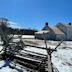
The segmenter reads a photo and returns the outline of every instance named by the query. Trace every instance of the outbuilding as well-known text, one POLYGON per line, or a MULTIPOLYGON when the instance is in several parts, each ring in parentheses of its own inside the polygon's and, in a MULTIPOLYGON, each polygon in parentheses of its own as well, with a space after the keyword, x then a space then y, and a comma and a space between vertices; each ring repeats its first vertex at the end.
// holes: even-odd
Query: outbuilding
POLYGON ((63 33, 59 28, 55 27, 51 27, 51 28, 53 31, 55 36, 55 40, 65 40, 66 38, 65 33, 64 35, 64 31, 63 33))
POLYGON ((59 23, 55 26, 57 27, 62 31, 65 33, 66 39, 67 40, 72 40, 72 27, 71 23, 67 24, 61 23, 59 23))

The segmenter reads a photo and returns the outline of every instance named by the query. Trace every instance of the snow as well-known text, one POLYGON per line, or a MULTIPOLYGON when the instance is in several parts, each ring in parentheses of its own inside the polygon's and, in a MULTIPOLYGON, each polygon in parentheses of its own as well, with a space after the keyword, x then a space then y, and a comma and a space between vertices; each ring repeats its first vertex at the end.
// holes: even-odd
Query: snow
POLYGON ((72 72, 72 50, 68 49, 64 49, 64 50, 59 48, 56 53, 55 51, 52 55, 52 61, 54 65, 58 68, 59 72, 72 72))
MULTIPOLYGON (((58 47, 56 52, 53 52, 52 55, 52 62, 54 65, 59 71, 60 72, 72 72, 72 42, 70 41, 69 41, 62 43, 61 46, 58 47), (63 49, 63 47, 64 47, 64 48, 63 49)), ((31 47, 27 47, 26 49, 25 47, 25 50, 32 51, 38 53, 44 54, 47 55, 47 51, 42 49, 35 48, 31 47)), ((58 43, 54 41, 50 41, 52 42, 49 44, 47 44, 47 46, 53 48, 54 49, 59 42, 58 43), (52 43, 52 44, 51 45, 51 43, 52 43)), ((45 46, 44 42, 42 45, 42 43, 39 45, 37 46, 45 47, 45 46)))
POLYGON ((9 66, 4 66, 6 65, 4 60, 0 61, 0 72, 11 72, 11 68, 10 70, 9 66))
POLYGON ((22 38, 35 38, 35 36, 33 35, 22 35, 22 38))
POLYGON ((7 60, 3 60, 1 61, 0 62, 0 72, 27 72, 24 68, 22 71, 22 68, 18 65, 16 65, 16 67, 14 69, 10 68, 11 64, 12 61, 7 60))
POLYGON ((31 47, 28 47, 23 49, 26 50, 38 53, 47 55, 47 51, 45 50, 40 49, 31 47))
POLYGON ((1 69, 0 68, 0 72, 12 72, 12 69, 8 68, 10 67, 5 67, 1 69))
MULTIPOLYGON (((32 39, 36 37, 33 35, 22 35, 22 39, 23 38, 29 39, 27 38, 31 39, 30 38, 32 39)), ((18 38, 19 35, 14 35, 14 38, 18 38)))
POLYGON ((3 46, 0 46, 0 52, 3 48, 3 46))
MULTIPOLYGON (((52 62, 54 65, 59 71, 60 72, 72 72, 72 42, 70 41, 65 41, 61 44, 62 45, 58 47, 57 50, 57 51, 52 53, 52 62)), ((6 67, 3 67, 6 62, 3 60, 4 61, 0 61, 0 72, 22 72, 20 70, 22 69, 17 65, 16 64, 16 69, 11 69, 8 64, 6 67)), ((27 47, 23 49, 34 52, 43 54, 47 55, 47 51, 43 49, 40 49, 31 47, 27 47)), ((55 41, 49 41, 48 43, 47 41, 47 46, 53 48, 54 49, 59 42, 55 41)), ((45 47, 44 41, 41 41, 41 44, 40 41, 38 46, 45 47)), ((2 48, 4 47, 0 46, 0 50, 2 50, 2 48)), ((24 70, 23 70, 23 72, 28 72, 24 70)), ((17 37, 17 36, 16 35, 16 37, 17 37)), ((27 36, 26 35, 26 37, 27 37, 27 36)), ((24 36, 24 38, 25 38, 25 37, 24 36)), ((38 41, 37 40, 37 42, 38 42, 38 41)))

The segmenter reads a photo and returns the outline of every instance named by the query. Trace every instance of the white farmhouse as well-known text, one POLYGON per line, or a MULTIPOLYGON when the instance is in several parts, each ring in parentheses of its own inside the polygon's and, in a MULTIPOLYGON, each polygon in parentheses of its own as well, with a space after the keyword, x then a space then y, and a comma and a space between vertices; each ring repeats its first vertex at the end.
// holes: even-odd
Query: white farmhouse
POLYGON ((49 27, 48 23, 46 21, 44 28, 40 31, 35 33, 35 38, 42 39, 44 39, 44 36, 45 36, 46 39, 51 40, 72 40, 72 28, 71 23, 67 24, 59 23, 54 27, 49 27), (44 32, 44 35, 43 34, 44 32))
POLYGON ((59 23, 55 26, 57 27, 62 31, 65 33, 66 39, 67 40, 72 40, 72 27, 71 23, 67 24, 59 23))

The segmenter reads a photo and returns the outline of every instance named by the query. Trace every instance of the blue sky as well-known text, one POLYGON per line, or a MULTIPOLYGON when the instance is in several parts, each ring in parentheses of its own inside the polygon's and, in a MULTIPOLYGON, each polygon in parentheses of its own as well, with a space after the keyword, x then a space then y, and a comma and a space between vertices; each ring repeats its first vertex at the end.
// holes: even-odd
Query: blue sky
POLYGON ((17 23, 17 26, 19 26, 23 28, 31 28, 40 29, 38 30, 42 29, 42 26, 43 28, 45 22, 49 22, 49 25, 52 26, 56 25, 58 22, 63 22, 65 23, 72 22, 72 0, 0 0, 0 17, 5 17, 12 21, 17 23))

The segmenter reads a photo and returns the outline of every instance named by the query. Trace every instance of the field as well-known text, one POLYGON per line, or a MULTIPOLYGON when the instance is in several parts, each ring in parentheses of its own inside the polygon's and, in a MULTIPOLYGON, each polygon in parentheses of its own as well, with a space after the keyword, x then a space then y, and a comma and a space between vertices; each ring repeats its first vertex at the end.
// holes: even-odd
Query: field
MULTIPOLYGON (((60 72, 72 72, 72 42, 70 41, 64 41, 57 49, 57 51, 52 53, 52 63, 55 65, 53 66, 57 66, 56 67, 59 71, 60 72)), ((47 55, 47 54, 46 50, 39 49, 35 48, 31 48, 30 50, 30 48, 26 48, 26 50, 32 51, 43 54, 47 55)), ((59 41, 47 41, 47 46, 53 48, 53 49, 58 45, 59 41)), ((29 42, 32 41, 33 43, 33 40, 36 44, 37 45, 43 47, 45 47, 44 41, 42 40, 35 40, 35 41, 32 39, 30 39, 29 42)), ((27 39, 26 39, 27 41, 29 40, 27 39)))
MULTIPOLYGON (((59 71, 60 72, 72 72, 72 41, 64 41, 57 49, 57 51, 52 53, 52 62, 54 65, 59 71)), ((22 69, 18 64, 16 67, 16 69, 10 69, 8 65, 8 63, 11 64, 11 62, 9 62, 7 63, 7 61, 0 61, 0 72, 29 72, 24 70, 26 69, 22 69), (3 66, 6 62, 7 64, 6 65, 5 67, 3 66)), ((42 40, 34 39, 34 36, 29 37, 31 36, 22 36, 23 40, 25 44, 29 44, 42 47, 46 47, 45 46, 44 40, 42 40)), ((45 50, 32 47, 25 47, 27 48, 23 48, 26 50, 38 53, 42 54, 47 55, 47 51, 45 50)), ((49 47, 54 49, 57 45, 58 45, 59 41, 47 41, 47 45, 48 49, 49 47)), ((18 39, 14 39, 14 41, 17 41, 18 39)), ((0 51, 2 48, 2 46, 0 46, 1 47, 0 51)), ((17 37, 15 34, 15 38, 17 37)))

